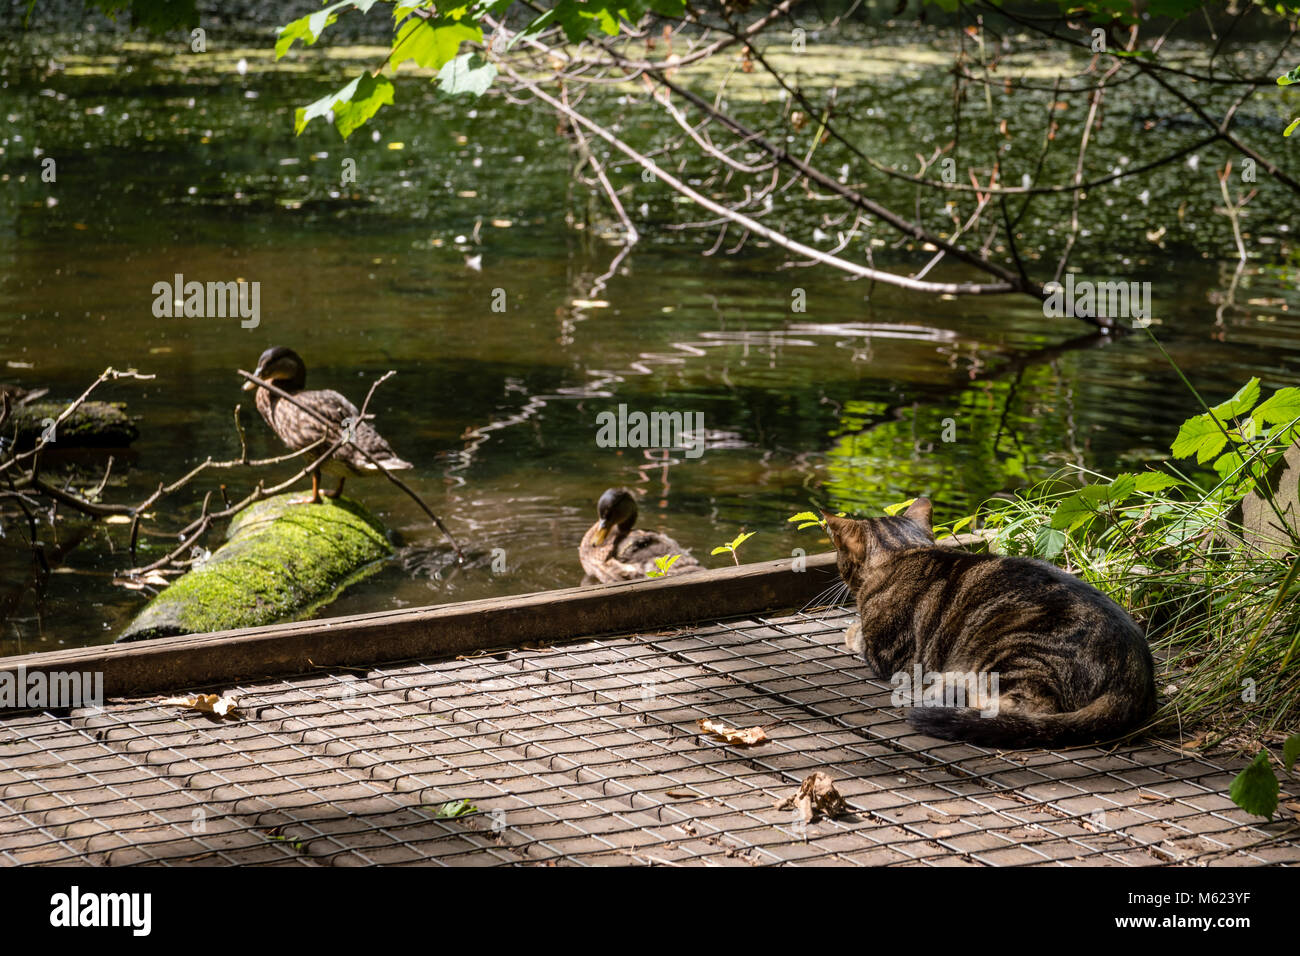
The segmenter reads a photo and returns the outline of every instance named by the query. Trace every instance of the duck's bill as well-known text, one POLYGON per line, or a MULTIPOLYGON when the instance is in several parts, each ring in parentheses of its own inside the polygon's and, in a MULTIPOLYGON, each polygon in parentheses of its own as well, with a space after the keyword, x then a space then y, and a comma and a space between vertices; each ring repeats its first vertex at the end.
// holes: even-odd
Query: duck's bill
POLYGON ((601 521, 596 530, 593 536, 593 543, 598 545, 603 543, 608 533, 608 525, 606 521, 601 521))
MULTIPOLYGON (((248 391, 253 390, 257 387, 257 383, 247 379, 242 386, 242 390, 248 391)), ((256 377, 261 378, 262 374, 262 370, 260 367, 253 373, 256 377)))

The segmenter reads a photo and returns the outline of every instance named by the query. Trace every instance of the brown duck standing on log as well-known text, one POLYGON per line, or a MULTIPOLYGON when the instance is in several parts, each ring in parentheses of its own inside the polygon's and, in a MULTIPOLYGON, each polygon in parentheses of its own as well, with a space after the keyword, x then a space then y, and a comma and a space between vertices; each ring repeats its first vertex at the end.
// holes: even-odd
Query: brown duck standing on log
MULTIPOLYGON (((340 477, 337 489, 324 495, 333 498, 340 494, 348 474, 374 473, 380 469, 363 452, 367 453, 386 470, 409 470, 413 465, 397 456, 387 441, 367 422, 358 420, 361 412, 347 398, 333 390, 305 390, 306 369, 302 358, 288 347, 272 347, 263 352, 254 373, 257 378, 271 382, 297 400, 297 405, 250 381, 243 385, 244 390, 256 389, 255 404, 266 423, 290 450, 296 451, 309 446, 324 437, 328 443, 318 453, 338 439, 345 429, 352 427, 351 443, 341 445, 321 467, 340 477)), ((312 503, 320 503, 319 469, 312 469, 312 503)))
POLYGON ((670 576, 703 569, 698 561, 673 539, 663 533, 633 528, 638 514, 635 496, 626 488, 610 488, 603 493, 597 504, 598 521, 585 533, 579 548, 579 558, 584 570, 601 583, 642 579, 657 568, 656 559, 675 554, 681 555, 666 572, 670 576))

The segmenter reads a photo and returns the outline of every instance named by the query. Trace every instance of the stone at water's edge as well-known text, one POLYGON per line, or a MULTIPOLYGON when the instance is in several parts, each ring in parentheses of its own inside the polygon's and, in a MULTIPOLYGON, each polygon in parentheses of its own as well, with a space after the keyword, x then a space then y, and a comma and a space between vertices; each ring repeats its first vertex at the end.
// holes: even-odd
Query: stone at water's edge
MULTIPOLYGON (((55 428, 52 450, 62 448, 115 448, 128 446, 139 436, 139 430, 126 414, 123 403, 90 401, 82 404, 63 422, 55 428)), ((56 420, 66 407, 66 403, 41 401, 13 408, 11 423, 17 430, 16 449, 20 451, 33 447, 46 428, 46 423, 56 420)))
POLYGON ((202 566, 187 572, 158 594, 117 638, 118 642, 263 625, 305 617, 337 596, 347 586, 373 572, 392 551, 384 527, 359 504, 351 499, 325 500, 319 505, 301 503, 302 492, 277 496, 249 506, 234 517, 226 541, 202 566))
MULTIPOLYGON (((1285 531, 1280 528, 1278 515, 1260 493, 1252 492, 1229 511, 1227 518, 1230 525, 1242 527, 1246 542, 1275 557, 1288 553, 1292 550, 1285 531)), ((1283 459, 1276 464, 1263 479, 1272 494, 1274 502, 1285 517, 1292 530, 1300 531, 1300 443, 1288 449, 1283 459)))

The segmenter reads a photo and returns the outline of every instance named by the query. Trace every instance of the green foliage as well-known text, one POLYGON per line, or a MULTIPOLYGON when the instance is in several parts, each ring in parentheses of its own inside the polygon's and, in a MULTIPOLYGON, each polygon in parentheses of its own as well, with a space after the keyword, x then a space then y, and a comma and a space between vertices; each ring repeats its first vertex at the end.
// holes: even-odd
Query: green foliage
POLYGON ((295 132, 300 134, 311 120, 332 113, 335 125, 345 140, 358 128, 371 118, 383 105, 394 102, 394 86, 387 77, 366 72, 336 93, 328 95, 304 108, 297 108, 295 119, 295 132))
POLYGON ((741 532, 731 541, 713 549, 710 555, 717 555, 730 552, 736 565, 739 565, 738 552, 739 547, 757 532, 741 532))
MULTIPOLYGON (((1280 789, 1280 782, 1270 759, 1272 755, 1267 748, 1261 748, 1252 762, 1235 777, 1230 787, 1229 796, 1238 806, 1250 813, 1271 820, 1277 808, 1280 789)), ((1293 772, 1297 758, 1300 757, 1300 732, 1290 736, 1284 741, 1282 763, 1287 773, 1293 772)))
POLYGON ((1254 759, 1233 781, 1230 787, 1229 795, 1233 802, 1249 813, 1271 819, 1277 807, 1279 790, 1279 783, 1269 761, 1270 759, 1267 749, 1261 749, 1254 759))
POLYGON ((432 810, 435 818, 440 819, 452 819, 473 813, 478 812, 478 808, 466 799, 433 805, 427 805, 426 809, 432 810))
MULTIPOLYGON (((1223 506, 1234 503, 1256 488, 1257 483, 1284 454, 1297 436, 1296 424, 1300 421, 1300 389, 1289 387, 1279 389, 1267 400, 1260 404, 1260 379, 1252 378, 1233 397, 1189 419, 1181 426, 1170 448, 1175 458, 1194 458, 1199 466, 1211 463, 1220 481, 1207 497, 1207 503, 1223 506)), ((1091 483, 1056 502, 1050 521, 1051 528, 1070 533, 1088 530, 1098 518, 1123 523, 1123 509, 1136 501, 1140 504, 1176 488, 1192 488, 1184 479, 1157 470, 1137 475, 1123 473, 1111 480, 1091 483)), ((1216 517, 1221 508, 1201 509, 1200 526, 1216 517)), ((1164 511, 1169 519, 1184 523, 1190 520, 1187 514, 1164 511)))
POLYGON ((482 95, 493 83, 498 71, 495 65, 486 61, 478 53, 470 53, 457 56, 442 66, 438 76, 439 90, 444 96, 452 97, 467 94, 474 97, 482 95))
POLYGON ((815 526, 824 529, 825 525, 823 519, 818 515, 812 512, 806 511, 795 514, 787 519, 788 523, 798 522, 797 530, 802 530, 806 528, 815 526))
POLYGON ((275 46, 276 59, 282 58, 297 40, 302 40, 305 45, 314 45, 326 28, 337 21, 337 12, 347 7, 353 7, 366 14, 376 0, 342 0, 320 10, 304 16, 279 29, 275 46))
POLYGON ((399 26, 388 62, 389 68, 395 72, 405 63, 414 62, 418 67, 438 70, 458 56, 462 42, 481 42, 483 38, 482 28, 476 23, 452 16, 443 16, 430 19, 412 17, 399 26))
MULTIPOLYGON (((483 45, 485 18, 501 16, 512 4, 509 0, 478 0, 451 7, 428 0, 400 0, 392 5, 395 34, 384 67, 394 73, 409 62, 424 70, 437 71, 434 80, 440 92, 449 97, 483 95, 497 78, 497 67, 479 52, 460 53, 464 44, 483 45)), ((649 14, 673 18, 685 17, 685 0, 558 0, 547 9, 528 7, 533 17, 518 29, 516 37, 530 37, 557 26, 569 42, 580 43, 596 33, 609 37, 632 31, 649 14)), ((333 112, 336 126, 345 139, 394 99, 393 84, 376 70, 369 80, 364 77, 296 112, 295 132, 300 134, 311 119, 333 112)), ((279 28, 275 48, 277 59, 286 55, 297 41, 312 46, 340 16, 351 12, 368 13, 378 0, 341 0, 279 28)))
POLYGON ((1287 738, 1284 743, 1283 758, 1284 765, 1288 772, 1293 771, 1297 760, 1300 756, 1300 733, 1296 733, 1287 738))
MULTIPOLYGON (((1277 84, 1280 86, 1288 86, 1300 83, 1300 67, 1295 67, 1287 73, 1277 78, 1277 84)), ((1296 118, 1291 121, 1285 129, 1283 133, 1283 137, 1290 137, 1297 128, 1300 127, 1300 118, 1296 118)))
POLYGON ((658 578, 666 576, 671 567, 681 558, 681 553, 656 557, 655 560, 655 569, 646 572, 648 578, 658 578))

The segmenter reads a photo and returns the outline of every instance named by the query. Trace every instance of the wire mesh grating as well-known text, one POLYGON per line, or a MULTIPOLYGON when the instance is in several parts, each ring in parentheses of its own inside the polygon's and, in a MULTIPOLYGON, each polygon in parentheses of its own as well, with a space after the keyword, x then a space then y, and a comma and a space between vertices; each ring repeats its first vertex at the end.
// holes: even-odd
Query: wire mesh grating
POLYGON ((219 688, 241 700, 242 720, 222 721, 144 700, 114 701, 101 710, 14 716, 0 720, 0 858, 9 863, 332 865, 666 864, 1107 865, 1300 863, 1300 825, 1254 822, 1225 796, 1240 760, 1228 766, 1153 739, 1116 750, 998 752, 921 737, 889 702, 890 689, 841 648, 848 610, 824 610, 444 660, 399 662, 219 688), (817 769, 830 775, 853 813, 806 824, 773 805, 817 769), (707 717, 741 727, 763 725, 770 741, 747 749, 701 735, 696 720, 707 717))

